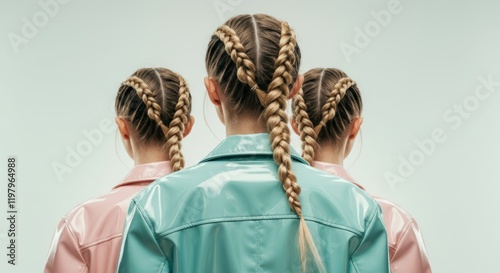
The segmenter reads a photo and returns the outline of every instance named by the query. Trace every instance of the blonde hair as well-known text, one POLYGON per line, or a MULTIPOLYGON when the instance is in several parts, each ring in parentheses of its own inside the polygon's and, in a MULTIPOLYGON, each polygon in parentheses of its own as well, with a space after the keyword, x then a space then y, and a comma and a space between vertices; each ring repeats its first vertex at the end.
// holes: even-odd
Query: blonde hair
POLYGON ((181 151, 181 143, 186 126, 190 119, 191 105, 191 95, 186 82, 183 77, 172 71, 165 68, 144 68, 138 70, 122 83, 117 95, 115 103, 115 108, 117 115, 126 117, 134 128, 141 140, 143 144, 152 143, 161 144, 170 157, 173 171, 181 170, 184 166, 184 158, 181 151))
POLYGON ((319 143, 327 141, 334 143, 340 140, 341 136, 350 124, 353 118, 359 116, 362 110, 362 102, 359 90, 355 82, 342 71, 334 68, 317 68, 309 71, 304 74, 304 83, 302 88, 293 100, 293 109, 295 121, 300 134, 302 145, 302 157, 311 164, 314 158, 315 152, 319 147, 319 143))
POLYGON ((324 271, 324 267, 302 213, 302 207, 299 197, 301 190, 296 177, 291 168, 292 162, 290 151, 290 133, 287 124, 286 103, 292 86, 297 77, 300 64, 300 50, 296 42, 296 37, 294 32, 286 22, 281 22, 271 16, 259 14, 257 15, 242 15, 234 17, 218 28, 209 43, 206 58, 206 65, 209 76, 215 77, 224 91, 235 113, 247 113, 261 116, 265 120, 270 137, 274 160, 278 165, 278 176, 286 194, 289 205, 299 218, 299 245, 302 267, 302 273, 306 271, 308 253, 312 254, 319 270, 324 271))

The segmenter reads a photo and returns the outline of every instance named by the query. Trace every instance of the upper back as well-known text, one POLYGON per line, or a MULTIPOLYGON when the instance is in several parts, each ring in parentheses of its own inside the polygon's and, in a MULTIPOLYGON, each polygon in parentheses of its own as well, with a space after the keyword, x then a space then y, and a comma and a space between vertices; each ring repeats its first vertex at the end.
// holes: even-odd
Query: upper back
MULTIPOLYGON (((201 163, 193 167, 159 179, 146 191, 140 195, 148 195, 148 198, 139 198, 143 206, 147 206, 152 219, 161 219, 159 223, 154 223, 157 231, 161 231, 163 236, 187 226, 191 227, 198 222, 218 222, 231 221, 241 218, 249 219, 268 218, 286 218, 297 219, 296 214, 291 211, 276 173, 276 165, 270 156, 251 156, 254 158, 235 158, 201 163)), ((342 179, 317 170, 299 162, 294 162, 294 171, 301 187, 301 200, 304 204, 303 212, 306 220, 320 222, 325 225, 341 226, 354 232, 362 233, 365 223, 359 220, 370 217, 377 209, 373 202, 362 190, 342 179)))
MULTIPOLYGON (((248 151, 237 145, 232 148, 230 153, 217 153, 217 149, 199 164, 159 179, 133 200, 146 215, 149 224, 167 257, 182 265, 186 272, 203 271, 203 268, 224 265, 219 272, 247 271, 252 266, 267 264, 278 271, 290 267, 301 267, 297 249, 298 217, 290 208, 277 175, 277 168, 272 158, 272 153, 266 153, 258 150, 248 151), (188 261, 192 257, 208 257, 193 264, 188 261), (206 253, 212 253, 216 249, 223 254, 209 258, 206 253), (241 257, 254 257, 247 261, 241 257)), ((312 168, 305 164, 298 155, 294 155, 293 170, 296 174, 302 190, 300 197, 303 205, 303 214, 310 227, 311 234, 315 240, 322 240, 317 244, 321 257, 327 257, 325 264, 328 270, 334 264, 336 271, 330 272, 347 272, 352 265, 351 256, 363 239, 368 226, 378 214, 379 209, 375 202, 361 190, 347 181, 312 168)))

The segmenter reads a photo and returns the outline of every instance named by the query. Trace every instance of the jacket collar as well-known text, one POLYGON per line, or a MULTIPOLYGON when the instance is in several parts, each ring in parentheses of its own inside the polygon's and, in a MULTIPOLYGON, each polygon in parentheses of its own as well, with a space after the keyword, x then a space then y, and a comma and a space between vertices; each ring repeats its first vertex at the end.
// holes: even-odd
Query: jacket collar
POLYGON ((313 161, 312 166, 316 168, 342 178, 354 184, 358 187, 363 190, 365 190, 364 187, 357 183, 354 179, 342 165, 318 161, 313 161))
MULTIPOLYGON (((205 162, 224 158, 233 157, 250 156, 267 155, 272 157, 273 153, 270 143, 269 134, 265 133, 261 133, 257 134, 233 135, 227 137, 210 153, 200 162, 205 162)), ((292 159, 301 163, 308 164, 294 149, 290 146, 290 150, 292 159)))
POLYGON ((148 184, 153 181, 159 178, 172 172, 171 165, 170 161, 162 161, 160 162, 156 162, 138 165, 134 166, 131 171, 127 174, 120 184, 116 185, 113 189, 115 189, 126 185, 137 184, 148 184))

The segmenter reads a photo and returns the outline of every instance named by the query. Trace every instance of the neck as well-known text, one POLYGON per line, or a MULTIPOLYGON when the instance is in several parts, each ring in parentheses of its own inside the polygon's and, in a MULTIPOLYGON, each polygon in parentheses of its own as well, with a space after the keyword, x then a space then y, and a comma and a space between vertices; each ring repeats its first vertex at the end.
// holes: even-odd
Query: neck
POLYGON ((152 163, 155 162, 166 161, 170 160, 168 153, 165 152, 163 148, 156 145, 151 145, 149 146, 137 148, 135 149, 133 158, 135 167, 137 165, 152 163))
POLYGON ((346 149, 345 148, 346 144, 345 143, 341 143, 337 145, 330 143, 326 144, 324 144, 320 145, 320 148, 315 151, 314 161, 318 161, 335 164, 343 166, 343 162, 346 157, 345 151, 346 149))
POLYGON ((226 136, 247 134, 266 133, 268 132, 265 123, 260 118, 247 115, 243 115, 241 116, 231 116, 225 117, 226 122, 225 127, 226 125, 226 136))

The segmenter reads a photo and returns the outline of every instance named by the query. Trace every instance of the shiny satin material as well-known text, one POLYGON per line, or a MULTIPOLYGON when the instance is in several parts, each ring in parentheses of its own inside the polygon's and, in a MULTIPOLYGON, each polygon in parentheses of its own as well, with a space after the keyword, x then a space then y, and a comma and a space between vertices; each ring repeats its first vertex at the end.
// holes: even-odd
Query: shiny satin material
MULTIPOLYGON (((127 217, 118 269, 118 273, 155 272, 183 273, 206 272, 228 273, 237 272, 302 272, 298 248, 298 217, 290 209, 282 186, 277 177, 277 166, 273 160, 268 134, 233 135, 227 138, 199 164, 159 179, 133 198, 127 217)), ((389 272, 387 239, 380 208, 366 193, 351 183, 311 167, 293 150, 293 169, 302 188, 301 198, 303 213, 328 272, 337 273, 384 273, 389 272)), ((319 272, 312 267, 308 272, 319 272)))
POLYGON ((111 192, 83 203, 75 208, 64 217, 59 224, 53 239, 44 273, 98 273, 115 272, 118 260, 124 223, 128 207, 133 196, 156 179, 171 172, 170 161, 163 161, 135 166, 118 186, 113 188, 111 192))
MULTIPOLYGON (((373 196, 374 200, 378 202, 382 209, 386 229, 389 243, 390 264, 392 273, 431 273, 431 270, 422 236, 417 223, 415 219, 410 216, 407 212, 395 204, 381 197, 373 196)), ((343 166, 329 163, 314 161, 313 166, 317 168, 350 181, 360 188, 364 190, 362 186, 356 183, 352 177, 343 166)))

